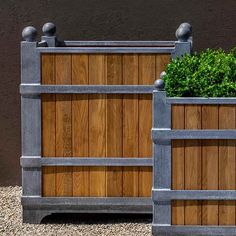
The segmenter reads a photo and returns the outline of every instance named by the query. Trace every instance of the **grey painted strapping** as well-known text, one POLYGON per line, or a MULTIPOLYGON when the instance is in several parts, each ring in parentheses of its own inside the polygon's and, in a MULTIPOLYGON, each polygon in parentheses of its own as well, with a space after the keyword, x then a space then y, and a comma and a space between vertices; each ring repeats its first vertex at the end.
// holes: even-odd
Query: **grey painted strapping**
POLYGON ((70 94, 123 94, 152 94, 153 86, 145 85, 50 85, 30 84, 21 84, 20 87, 20 93, 23 94, 37 94, 53 93, 61 94, 59 93, 70 94))
POLYGON ((71 158, 67 157, 53 157, 41 158, 40 156, 36 157, 28 156, 22 156, 21 159, 21 166, 29 168, 30 167, 36 167, 38 168, 44 166, 152 166, 152 159, 150 158, 133 158, 111 157, 107 158, 83 157, 75 157, 71 158))

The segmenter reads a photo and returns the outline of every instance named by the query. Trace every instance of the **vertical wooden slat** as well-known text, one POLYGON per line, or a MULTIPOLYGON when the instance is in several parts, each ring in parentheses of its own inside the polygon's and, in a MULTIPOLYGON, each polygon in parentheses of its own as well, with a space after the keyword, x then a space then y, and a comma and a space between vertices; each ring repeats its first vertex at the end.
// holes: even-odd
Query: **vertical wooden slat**
MULTIPOLYGON (((219 140, 219 190, 235 190, 236 185, 235 180, 235 140, 219 140)), ((219 105, 219 129, 235 129, 235 105, 219 105)), ((235 225, 235 201, 220 201, 219 208, 219 225, 235 225)))
MULTIPOLYGON (((202 190, 218 190, 218 140, 202 140, 202 190)), ((218 105, 202 105, 202 129, 218 129, 218 105)), ((202 201, 202 225, 218 225, 218 201, 202 201)))
MULTIPOLYGON (((57 94, 56 97, 56 157, 72 157, 72 132, 71 125, 72 121, 71 108, 71 95, 63 94, 57 94)), ((72 167, 57 167, 56 176, 56 192, 57 196, 72 196, 72 167)), ((56 79, 56 84, 71 84, 71 55, 55 55, 56 79)))
MULTIPOLYGON (((55 157, 55 115, 56 117, 55 108, 55 94, 43 94, 42 97, 42 157, 55 157)), ((55 84, 54 67, 54 55, 47 54, 43 54, 41 59, 42 65, 42 84, 55 84)), ((42 194, 46 197, 55 196, 56 192, 55 181, 55 167, 43 167, 43 178, 42 182, 43 184, 42 189, 43 193, 42 194)))
MULTIPOLYGON (((97 95, 89 95, 89 157, 106 157, 106 95, 97 95)), ((89 84, 98 84, 102 85, 106 84, 106 67, 105 69, 106 64, 105 55, 89 55, 89 84)), ((90 196, 105 196, 106 192, 106 176, 105 167, 91 167, 89 175, 90 179, 90 196)))
MULTIPOLYGON (((190 190, 201 190, 201 149, 200 144, 201 146, 201 141, 197 140, 186 140, 185 143, 185 189, 190 190)), ((185 201, 185 225, 201 225, 201 201, 185 201)), ((185 129, 201 129, 201 106, 197 105, 185 105, 185 129)))
MULTIPOLYGON (((151 157, 152 155, 151 129, 152 125, 152 95, 139 95, 139 157, 151 157)), ((155 55, 139 55, 139 85, 150 85, 154 83, 155 79, 155 55)), ((146 197, 151 195, 152 177, 152 169, 148 167, 140 167, 139 172, 139 197, 146 197)))
MULTIPOLYGON (((139 135, 138 132, 138 95, 124 95, 123 98, 123 157, 138 157, 138 139, 139 135)), ((123 197, 138 197, 138 167, 123 167, 123 197)), ((123 84, 126 85, 132 84, 133 85, 138 85, 138 55, 127 55, 129 54, 123 56, 123 84)))
MULTIPOLYGON (((176 141, 172 141, 172 189, 181 190, 185 189, 184 188, 184 175, 185 171, 184 168, 185 164, 184 149, 184 140, 174 140, 176 141)), ((172 105, 172 129, 184 129, 185 124, 184 115, 185 111, 184 109, 184 105, 172 105)), ((172 224, 175 225, 184 225, 184 201, 173 201, 172 204, 172 224)))
MULTIPOLYGON (((88 113, 88 94, 73 94, 72 97, 72 137, 73 157, 88 157, 88 113)), ((82 55, 72 55, 72 84, 83 85, 88 84, 88 55, 82 55)), ((73 196, 89 196, 89 167, 73 167, 73 196)))
MULTIPOLYGON (((122 147, 123 129, 122 130, 123 121, 122 95, 111 95, 107 95, 106 114, 106 155, 109 159, 109 157, 122 157, 123 153, 122 147)), ((122 196, 122 167, 106 167, 106 196, 111 197, 115 197, 122 196)), ((107 85, 122 85, 122 55, 107 55, 107 85)))
POLYGON ((160 77, 161 72, 165 71, 167 64, 170 62, 171 58, 169 54, 160 54, 156 55, 156 78, 154 79, 159 79, 160 77))

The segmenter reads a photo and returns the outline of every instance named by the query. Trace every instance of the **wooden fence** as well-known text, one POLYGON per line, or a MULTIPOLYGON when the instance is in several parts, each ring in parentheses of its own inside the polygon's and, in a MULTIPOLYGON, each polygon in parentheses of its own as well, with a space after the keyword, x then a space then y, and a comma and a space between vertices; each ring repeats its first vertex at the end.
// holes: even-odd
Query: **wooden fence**
MULTIPOLYGON (((42 157, 124 157, 152 158, 152 144, 150 133, 152 122, 152 98, 150 94, 72 94, 43 94, 42 99, 42 157)), ((57 55, 49 54, 42 54, 42 84, 95 85, 151 85, 158 74, 163 70, 170 59, 170 54, 100 54, 61 54, 57 55)), ((152 180, 151 167, 51 167, 45 167, 43 174, 43 196, 75 196, 144 197, 151 197, 152 180)))
POLYGON ((154 150, 154 185, 153 192, 154 208, 153 235, 159 235, 235 235, 236 231, 236 206, 235 202, 236 198, 236 98, 167 98, 163 90, 163 84, 160 79, 156 84, 158 89, 154 91, 154 126, 153 130, 154 150), (158 115, 162 112, 162 116, 158 115))
POLYGON ((44 35, 39 42, 35 42, 36 30, 32 27, 26 27, 23 31, 23 37, 25 41, 21 43, 22 57, 22 77, 20 89, 22 97, 22 152, 21 163, 22 167, 23 191, 22 201, 24 222, 38 223, 46 215, 57 212, 101 212, 136 213, 152 213, 151 191, 152 180, 152 144, 151 140, 152 114, 152 99, 153 83, 171 59, 191 52, 191 26, 185 23, 180 26, 176 33, 178 41, 86 41, 58 41, 55 35, 55 27, 52 23, 48 23, 43 26, 44 35))

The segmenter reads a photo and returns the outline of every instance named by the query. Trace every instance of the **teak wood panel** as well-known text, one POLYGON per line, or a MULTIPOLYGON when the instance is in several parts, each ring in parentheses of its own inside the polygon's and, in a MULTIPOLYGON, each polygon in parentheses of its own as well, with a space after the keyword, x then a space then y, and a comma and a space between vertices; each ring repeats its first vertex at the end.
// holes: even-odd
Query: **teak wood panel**
MULTIPOLYGON (((182 189, 195 190, 236 190, 236 144, 235 140, 177 140, 172 142, 172 188, 180 190, 182 189)), ((236 105, 172 105, 172 129, 236 129, 236 105)), ((235 201, 172 201, 172 224, 177 225, 236 225, 236 206, 235 201)))
MULTIPOLYGON (((62 94, 50 95, 42 94, 42 131, 43 157, 108 157, 141 157, 152 157, 151 129, 152 125, 152 95, 146 95, 92 94, 62 94)), ((72 84, 129 85, 152 85, 170 60, 170 55, 160 54, 87 54, 44 54, 41 59, 42 65, 42 84, 72 84)), ((129 197, 142 197, 151 196, 152 176, 151 167, 88 167, 45 167, 43 174, 43 196, 77 196, 116 197, 120 196, 129 197)))

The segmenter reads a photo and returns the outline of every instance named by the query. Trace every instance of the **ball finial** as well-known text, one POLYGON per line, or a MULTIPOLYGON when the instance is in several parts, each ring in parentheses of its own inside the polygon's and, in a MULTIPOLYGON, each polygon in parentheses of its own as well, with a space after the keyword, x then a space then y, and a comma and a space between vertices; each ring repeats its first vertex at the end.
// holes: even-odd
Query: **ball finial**
POLYGON ((192 34, 192 25, 190 23, 186 22, 183 23, 181 23, 179 27, 179 28, 184 27, 189 28, 192 34))
POLYGON ((163 78, 166 74, 166 72, 164 70, 162 73, 161 71, 160 78, 160 79, 164 79, 163 78))
POLYGON ((188 23, 184 22, 186 23, 182 23, 176 31, 176 37, 180 42, 184 42, 189 41, 187 40, 191 37, 192 31, 192 26, 188 23))
POLYGON ((29 42, 33 42, 35 39, 37 35, 37 30, 32 26, 27 26, 29 27, 25 27, 22 32, 22 36, 25 41, 29 42))
POLYGON ((42 30, 45 36, 54 36, 56 32, 56 27, 54 23, 48 22, 49 23, 45 23, 42 28, 42 30))
POLYGON ((157 79, 154 83, 154 87, 159 91, 165 90, 164 89, 165 85, 164 80, 160 79, 157 79))

